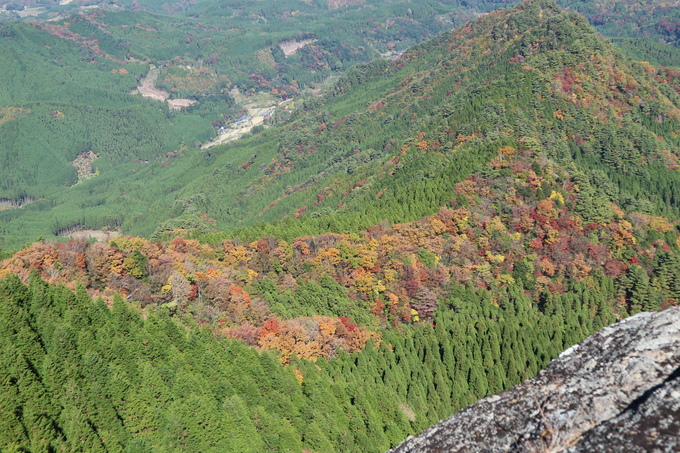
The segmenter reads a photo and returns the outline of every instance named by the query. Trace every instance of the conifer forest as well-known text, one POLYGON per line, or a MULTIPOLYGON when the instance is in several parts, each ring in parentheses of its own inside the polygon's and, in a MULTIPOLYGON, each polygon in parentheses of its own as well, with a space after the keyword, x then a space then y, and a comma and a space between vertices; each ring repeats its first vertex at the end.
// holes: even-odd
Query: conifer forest
POLYGON ((642 311, 662 310, 680 302, 680 8, 659 0, 523 0, 349 0, 101 1, 0 0, 0 452, 382 452, 480 399, 529 380, 565 350, 604 327, 642 311))

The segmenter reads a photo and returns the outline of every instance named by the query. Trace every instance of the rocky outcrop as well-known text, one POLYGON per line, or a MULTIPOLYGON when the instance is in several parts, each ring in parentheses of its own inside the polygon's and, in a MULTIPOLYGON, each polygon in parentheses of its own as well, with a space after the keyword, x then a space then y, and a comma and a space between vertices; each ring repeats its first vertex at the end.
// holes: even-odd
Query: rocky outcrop
POLYGON ((80 153, 71 163, 77 170, 78 179, 78 183, 79 182, 89 179, 94 176, 95 176, 96 172, 92 170, 92 165, 98 157, 93 151, 89 150, 80 153))
POLYGON ((485 398, 394 448, 392 452, 580 452, 680 452, 680 306, 659 312, 639 314, 604 329, 564 352, 533 379, 499 394, 485 398))
POLYGON ((333 10, 346 6, 354 6, 363 4, 367 1, 365 0, 328 0, 328 6, 329 10, 333 10))

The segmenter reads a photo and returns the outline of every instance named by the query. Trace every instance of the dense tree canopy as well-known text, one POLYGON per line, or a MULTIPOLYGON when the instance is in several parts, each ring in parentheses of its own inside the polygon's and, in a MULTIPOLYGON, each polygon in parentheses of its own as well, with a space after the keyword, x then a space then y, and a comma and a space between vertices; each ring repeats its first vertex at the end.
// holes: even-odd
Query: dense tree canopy
MULTIPOLYGON (((529 0, 514 8, 490 13, 417 46, 393 60, 378 60, 353 67, 336 80, 322 97, 309 98, 283 125, 257 131, 240 141, 203 150, 195 146, 229 115, 240 115, 220 67, 234 66, 227 79, 254 95, 286 96, 304 85, 295 71, 305 67, 309 87, 351 62, 369 60, 370 48, 320 35, 295 35, 294 42, 306 42, 292 58, 275 42, 244 45, 242 51, 259 55, 253 66, 221 47, 250 21, 269 28, 286 19, 244 9, 233 29, 203 27, 198 20, 97 11, 43 25, 2 25, 0 49, 8 58, 8 72, 17 75, 28 65, 36 68, 36 76, 0 86, 0 127, 10 139, 0 145, 9 165, 0 169, 0 235, 15 242, 0 241, 0 443, 10 451, 381 451, 480 398, 531 378, 557 354, 602 327, 637 312, 677 305, 680 299, 680 136, 680 74, 675 69, 630 61, 594 31, 582 16, 564 12, 551 0, 529 0), (195 98, 201 105, 180 113, 124 93, 149 70, 144 60, 166 60, 160 80, 166 90, 195 98), (84 228, 108 228, 107 241, 50 240, 84 228), (46 159, 16 152, 16 143, 33 144, 62 165, 51 167, 46 159), (14 253, 6 252, 49 223, 49 235, 14 253), (94 78, 70 70, 85 64, 99 67, 94 78), (82 168, 94 155, 97 172, 86 180, 82 168), (37 138, 24 127, 53 134, 53 140, 37 138), (50 81, 38 68, 56 68, 50 81), (147 237, 118 235, 120 229, 147 237), (39 42, 40 54, 27 51, 39 42), (22 98, 30 87, 35 98, 22 98)), ((394 30, 366 21, 356 39, 389 43, 394 30)), ((376 7, 370 1, 364 10, 335 12, 333 26, 376 7)), ((415 9, 406 16, 420 25, 425 10, 415 9)), ((204 13, 227 14, 217 7, 204 13)))

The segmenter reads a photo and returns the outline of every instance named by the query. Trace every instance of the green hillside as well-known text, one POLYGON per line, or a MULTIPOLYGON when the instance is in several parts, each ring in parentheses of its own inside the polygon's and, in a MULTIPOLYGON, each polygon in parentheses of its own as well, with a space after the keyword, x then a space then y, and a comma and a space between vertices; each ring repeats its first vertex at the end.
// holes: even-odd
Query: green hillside
MULTIPOLYGON (((514 8, 495 11, 410 49, 396 60, 378 60, 351 67, 328 88, 326 96, 308 98, 284 124, 255 130, 240 140, 202 150, 185 140, 199 136, 213 111, 173 112, 157 103, 122 93, 147 71, 146 62, 110 65, 113 49, 88 40, 92 65, 105 65, 99 79, 72 80, 61 65, 83 67, 81 44, 63 37, 71 26, 112 33, 113 22, 129 13, 89 17, 82 23, 54 24, 49 36, 24 23, 9 26, 10 74, 21 75, 21 64, 54 65, 53 81, 83 85, 86 101, 52 88, 47 77, 12 81, 19 88, 6 90, 1 129, 18 142, 28 136, 19 124, 50 131, 64 140, 35 137, 65 169, 82 151, 95 150, 97 174, 76 184, 75 168, 61 172, 42 159, 19 154, 6 162, 27 172, 10 187, 24 187, 3 201, 0 227, 8 245, 83 228, 112 227, 148 237, 116 236, 102 242, 39 240, 0 261, 0 443, 3 451, 382 451, 478 399, 531 378, 561 351, 615 320, 680 303, 679 155, 680 89, 677 70, 629 60, 576 13, 565 13, 551 0, 528 0, 514 8), (31 82, 47 99, 19 98, 31 82), (27 50, 41 41, 41 54, 27 50), (96 88, 110 79, 110 91, 96 88)), ((166 83, 178 83, 177 70, 184 63, 164 68, 166 83)), ((251 94, 275 95, 265 83, 251 94)))
MULTIPOLYGON (((79 154, 91 151, 99 157, 91 172, 101 171, 103 177, 115 177, 114 167, 119 172, 128 163, 128 170, 135 159, 153 159, 180 148, 181 144, 209 138, 214 132, 209 121, 197 115, 175 115, 159 103, 126 94, 138 84, 135 75, 145 74, 149 65, 139 63, 129 64, 95 56, 84 56, 81 46, 42 32, 29 24, 2 25, 3 39, 0 44, 4 64, 0 94, 2 139, 0 146, 3 164, 0 170, 0 198, 12 201, 38 200, 25 217, 38 216, 43 224, 30 229, 30 234, 39 233, 55 219, 45 214, 59 197, 72 203, 101 204, 79 192, 77 171, 71 163, 79 154)), ((30 238, 3 227, 3 236, 10 236, 12 246, 30 238)), ((20 209, 1 213, 10 218, 24 214, 20 209)))
MULTIPOLYGON (((7 23, 0 25, 0 52, 5 63, 0 90, 0 128, 4 138, 0 144, 3 165, 0 169, 0 200, 3 204, 1 235, 6 247, 14 248, 40 237, 49 237, 79 228, 122 227, 125 231, 148 235, 168 216, 181 188, 201 174, 211 174, 216 170, 195 146, 213 139, 218 127, 228 127, 246 112, 246 104, 262 102, 273 107, 283 100, 307 96, 353 64, 374 59, 382 53, 393 54, 453 26, 471 14, 436 1, 412 5, 403 2, 370 4, 356 10, 329 10, 314 4, 281 2, 264 11, 255 4, 207 5, 190 17, 155 14, 142 11, 114 11, 88 10, 53 21, 33 24, 7 23), (166 103, 127 94, 141 83, 152 64, 161 69, 156 84, 171 100, 179 98, 196 104, 181 110, 169 110, 166 103), (86 169, 97 175, 92 181, 79 181, 72 162, 83 153, 91 152, 99 158, 86 169), (279 43, 299 43, 300 50, 286 56, 279 43), (174 169, 176 160, 192 155, 192 160, 174 169), (235 101, 231 89, 237 88, 242 95, 235 101)), ((282 106, 269 122, 285 121, 291 112, 282 106)))
POLYGON ((34 276, 28 288, 12 276, 0 282, 0 359, 2 451, 81 451, 86 452, 217 451, 382 451, 482 396, 519 383, 542 368, 564 348, 585 337, 595 326, 578 322, 593 308, 584 305, 578 315, 563 320, 560 313, 539 315, 527 311, 520 296, 514 309, 502 310, 485 303, 485 294, 462 288, 457 293, 466 300, 450 299, 450 308, 440 310, 435 327, 424 325, 392 333, 386 332, 379 346, 371 344, 362 352, 314 362, 296 359, 285 367, 269 352, 260 353, 241 342, 214 335, 209 329, 184 320, 170 318, 166 309, 144 315, 116 297, 110 309, 103 301, 92 301, 81 287, 75 294, 64 287, 50 286, 34 276))
POLYGON ((200 192, 209 200, 202 209, 211 217, 229 227, 286 216, 302 218, 239 233, 250 240, 264 234, 296 236, 321 231, 357 231, 386 219, 393 222, 415 220, 451 200, 453 185, 482 168, 500 147, 529 143, 546 158, 578 167, 590 177, 604 198, 631 209, 677 218, 678 175, 675 164, 678 142, 673 133, 676 127, 677 95, 673 72, 629 61, 591 29, 579 15, 560 13, 553 4, 541 12, 530 4, 511 13, 492 13, 460 29, 416 47, 394 62, 379 61, 349 70, 338 82, 329 96, 306 106, 304 114, 285 129, 265 131, 260 137, 225 147, 225 154, 211 151, 217 172, 193 182, 184 194, 200 192), (235 187, 222 181, 236 181, 235 187))
MULTIPOLYGON (((447 33, 396 61, 376 60, 353 68, 338 81, 332 80, 356 63, 397 51, 482 12, 495 9, 502 3, 428 3, 378 2, 328 11, 324 5, 283 2, 264 11, 255 4, 194 4, 190 11, 169 16, 140 11, 89 11, 44 24, 2 24, 0 46, 6 65, 0 95, 3 166, 0 170, 0 233, 5 249, 85 228, 120 228, 125 233, 147 236, 179 228, 205 233, 285 220, 279 226, 232 232, 251 239, 265 233, 291 237, 308 233, 357 231, 383 220, 410 221, 433 212, 449 200, 452 186, 486 161, 500 140, 510 145, 525 137, 536 138, 552 158, 575 160, 585 169, 599 168, 619 191, 611 201, 645 203, 645 212, 675 216, 677 181, 673 167, 678 142, 671 136, 675 118, 664 114, 676 108, 676 76, 672 70, 643 67, 626 61, 620 53, 657 64, 674 65, 678 56, 674 46, 658 43, 661 21, 671 21, 672 12, 656 4, 635 23, 622 28, 615 39, 621 52, 598 40, 582 20, 570 15, 573 27, 541 20, 551 31, 541 37, 518 22, 507 24, 524 42, 517 41, 504 30, 493 38, 511 40, 503 45, 479 41, 486 54, 464 55, 446 47, 447 33), (288 99, 308 99, 287 126, 255 131, 255 137, 204 150, 195 147, 212 140, 218 127, 230 127, 253 103, 271 106, 269 125, 289 121, 292 109, 276 105, 288 99), (157 85, 171 96, 198 103, 177 112, 160 102, 127 94, 146 75, 151 63, 160 68, 157 85), (73 159, 91 150, 99 158, 88 166, 95 178, 79 181, 73 159), (602 165, 603 148, 614 146, 624 151, 615 164, 602 165), (551 87, 555 80, 572 84, 574 76, 592 80, 574 85, 581 93, 551 87), (305 42, 297 53, 284 55, 279 42, 305 42), (617 118, 615 127, 590 124, 590 117, 605 119, 610 112, 617 118), (559 39, 556 57, 544 58, 550 44, 540 40, 559 39), (309 97, 319 89, 330 93, 320 98, 309 97), (627 83, 619 87, 619 72, 626 73, 627 83), (604 71, 609 80, 605 87, 598 71, 604 71), (635 143, 640 129, 646 144, 635 143), (539 84, 543 98, 532 99, 539 84), (557 110, 567 115, 563 121, 554 116, 557 110), (244 99, 231 96, 236 86, 244 99), (637 96, 645 105, 632 106, 637 96), (650 87, 639 92, 635 84, 650 87), (562 108, 549 110, 556 101, 562 108)), ((590 3, 562 4, 583 13, 605 33, 615 35, 609 24, 639 7, 635 2, 606 14, 590 3)), ((479 39, 470 29, 454 39, 479 39)))
MULTIPOLYGON (((0 212, 5 237, 21 242, 46 226, 53 235, 82 227, 119 227, 154 239, 120 236, 105 241, 35 242, 0 262, 0 414, 2 451, 382 451, 484 396, 531 378, 561 351, 609 323, 633 313, 677 304, 680 299, 680 233, 678 228, 680 87, 676 70, 629 61, 576 14, 563 12, 552 0, 529 0, 514 8, 491 13, 415 47, 394 61, 378 60, 348 69, 321 98, 309 98, 286 124, 252 132, 248 138, 203 150, 188 143, 178 131, 200 132, 206 113, 176 112, 131 95, 120 94, 146 72, 146 64, 117 65, 105 72, 112 90, 97 91, 95 78, 88 102, 60 102, 44 78, 27 79, 3 94, 8 102, 1 127, 16 141, 25 136, 19 124, 52 131, 64 141, 43 139, 55 161, 64 164, 87 149, 101 154, 94 164, 99 174, 75 184, 75 172, 46 171, 46 160, 17 156, 10 167, 33 171, 33 181, 11 195, 28 204, 0 212), (42 100, 12 98, 34 81, 42 100), (52 192, 40 173, 64 181, 52 192), (94 126, 107 122, 116 126, 95 134, 94 126)), ((6 45, 17 74, 23 61, 54 67, 54 80, 90 87, 88 77, 71 81, 66 66, 83 64, 75 43, 18 23, 6 45), (53 44, 65 61, 48 62, 53 44), (43 41, 41 57, 25 50, 43 41)), ((92 65, 114 61, 95 52, 92 65)))

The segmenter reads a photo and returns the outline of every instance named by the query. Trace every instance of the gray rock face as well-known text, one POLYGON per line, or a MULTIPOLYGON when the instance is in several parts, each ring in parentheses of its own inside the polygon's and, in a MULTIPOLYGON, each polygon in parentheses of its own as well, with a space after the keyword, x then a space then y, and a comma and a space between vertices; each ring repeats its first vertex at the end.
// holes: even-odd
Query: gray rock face
POLYGON ((533 379, 506 391, 483 399, 394 448, 391 452, 579 452, 680 452, 680 306, 659 312, 639 314, 602 330, 564 352, 533 379))

